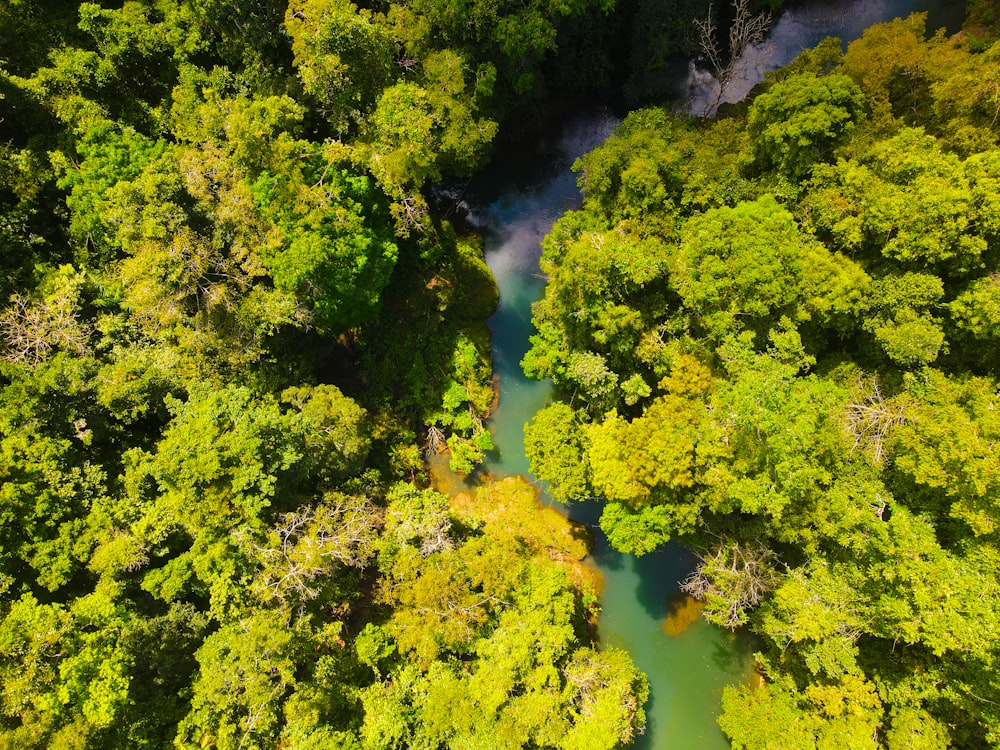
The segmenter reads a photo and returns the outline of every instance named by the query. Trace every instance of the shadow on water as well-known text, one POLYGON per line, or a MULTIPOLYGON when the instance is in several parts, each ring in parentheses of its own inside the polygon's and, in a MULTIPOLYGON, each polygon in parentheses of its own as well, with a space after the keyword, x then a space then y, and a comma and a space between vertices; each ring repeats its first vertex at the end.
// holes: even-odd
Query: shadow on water
POLYGON ((657 723, 655 706, 656 698, 652 690, 644 708, 647 717, 644 732, 635 739, 631 746, 635 750, 655 750, 654 740, 657 735, 657 723))
POLYGON ((749 633, 740 631, 725 641, 721 641, 716 644, 711 656, 712 663, 721 671, 732 673, 749 668, 752 664, 753 653, 759 648, 755 637, 749 633))
POLYGON ((636 559, 634 565, 639 584, 636 593, 637 601, 651 618, 658 621, 666 617, 669 610, 669 599, 679 591, 679 583, 693 568, 693 562, 685 568, 681 565, 684 550, 674 543, 655 552, 636 559))
POLYGON ((595 523, 595 545, 591 552, 591 556, 600 569, 607 571, 620 571, 624 569, 627 556, 613 549, 609 546, 606 538, 600 528, 595 523))

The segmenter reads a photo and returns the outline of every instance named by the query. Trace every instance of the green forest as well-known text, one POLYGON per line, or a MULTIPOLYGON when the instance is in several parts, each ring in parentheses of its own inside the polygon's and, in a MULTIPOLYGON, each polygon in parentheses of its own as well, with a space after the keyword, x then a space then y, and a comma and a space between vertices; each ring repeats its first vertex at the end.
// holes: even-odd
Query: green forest
MULTIPOLYGON (((487 420, 495 401, 487 320, 498 300, 480 238, 459 223, 442 184, 462 183, 585 101, 663 104, 668 66, 705 51, 699 18, 728 26, 734 11, 697 0, 249 0, 8 0, 0 5, 0 749, 365 750, 614 749, 642 733, 648 684, 625 650, 597 645, 598 583, 585 565, 590 532, 540 503, 536 487, 512 477, 451 498, 432 488, 426 458, 446 454, 454 472, 470 476, 493 446, 487 420)), ((601 527, 618 550, 641 555, 677 538, 702 560, 683 586, 714 624, 755 634, 760 685, 727 688, 720 723, 735 748, 978 748, 1000 745, 1000 493, 996 372, 1000 353, 1000 15, 985 1, 971 3, 966 31, 952 38, 927 30, 922 15, 877 26, 847 48, 825 41, 711 119, 679 115, 671 104, 635 109, 604 145, 577 163, 585 204, 560 220, 542 248, 547 285, 524 370, 554 382, 559 397, 524 428, 534 473, 561 502, 602 498, 601 527)))
POLYGON ((755 634, 760 685, 727 687, 720 724, 736 748, 980 748, 1000 746, 1000 483, 998 366, 1000 362, 1000 47, 982 35, 928 35, 923 15, 874 26, 845 50, 829 39, 768 78, 750 100, 709 120, 690 120, 653 107, 631 113, 606 143, 577 162, 585 203, 562 218, 544 242, 545 297, 533 308, 537 332, 523 364, 529 374, 553 379, 562 395, 525 428, 533 470, 560 500, 605 499, 600 524, 617 550, 642 555, 673 538, 697 552, 701 563, 682 585, 715 624, 755 634))

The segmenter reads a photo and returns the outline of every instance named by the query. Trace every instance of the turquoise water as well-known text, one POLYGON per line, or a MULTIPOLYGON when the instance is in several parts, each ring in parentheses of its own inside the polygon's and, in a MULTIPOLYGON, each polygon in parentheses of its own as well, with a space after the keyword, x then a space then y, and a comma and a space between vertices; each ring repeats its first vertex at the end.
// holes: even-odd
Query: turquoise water
MULTIPOLYGON (((650 679, 646 734, 633 745, 640 750, 726 750, 730 746, 716 723, 723 686, 751 678, 751 642, 698 619, 677 636, 666 635, 662 624, 678 594, 678 584, 695 566, 693 555, 674 543, 640 559, 611 550, 596 524, 600 510, 595 502, 566 509, 571 517, 595 528, 595 545, 591 558, 603 575, 602 612, 598 623, 601 642, 625 648, 650 679)), ((552 397, 551 383, 526 380, 519 366, 532 334, 530 305, 541 296, 544 285, 538 267, 541 240, 561 213, 578 205, 580 200, 571 161, 602 142, 617 121, 606 112, 577 117, 557 140, 541 145, 519 165, 501 164, 485 177, 491 197, 473 202, 472 218, 485 235, 487 261, 498 282, 501 303, 492 319, 494 369, 499 378, 500 400, 490 422, 496 446, 484 469, 494 476, 529 475, 523 448, 523 425, 552 397)), ((776 23, 768 49, 747 61, 746 84, 753 86, 765 70, 785 64, 801 50, 832 34, 846 41, 858 37, 867 25, 919 10, 931 10, 930 28, 945 24, 954 31, 964 14, 964 3, 893 0, 855 0, 851 2, 824 1, 799 3, 776 23)), ((692 109, 698 111, 695 91, 692 109)))
MULTIPOLYGON (((665 549, 639 559, 612 551, 597 526, 600 509, 595 502, 567 508, 570 516, 595 528, 595 545, 591 558, 603 575, 602 613, 597 624, 602 642, 625 648, 650 679, 652 697, 646 707, 647 731, 633 746, 642 749, 697 748, 725 750, 729 745, 716 724, 722 688, 725 684, 746 678, 750 657, 746 642, 699 619, 676 637, 665 635, 662 626, 680 582, 694 566, 693 556, 678 545, 668 545, 665 549)), ((573 158, 601 143, 617 120, 609 115, 597 114, 577 119, 560 140, 552 145, 548 158, 558 167, 522 184, 511 178, 511 185, 476 215, 485 236, 487 261, 500 287, 500 305, 489 322, 493 333, 494 369, 499 378, 500 400, 490 422, 496 447, 484 469, 493 476, 529 475, 523 448, 523 425, 551 398, 551 383, 526 380, 519 366, 533 331, 529 306, 541 296, 544 284, 538 270, 541 240, 564 210, 577 206, 580 199, 575 177, 569 168, 573 158)))

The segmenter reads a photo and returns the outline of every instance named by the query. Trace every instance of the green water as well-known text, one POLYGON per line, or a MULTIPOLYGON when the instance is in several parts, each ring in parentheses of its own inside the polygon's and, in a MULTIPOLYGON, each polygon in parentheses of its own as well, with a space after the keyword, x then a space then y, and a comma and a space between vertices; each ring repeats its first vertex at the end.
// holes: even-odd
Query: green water
MULTIPOLYGON (((640 559, 612 551, 596 525, 600 510, 595 502, 566 509, 571 517, 595 528, 595 546, 591 558, 603 574, 602 613, 598 623, 601 642, 625 648, 649 678, 652 696, 646 706, 647 731, 633 746, 641 750, 726 750, 730 746, 716 723, 723 686, 751 679, 751 643, 748 637, 736 637, 699 619, 677 636, 667 636, 662 627, 681 580, 695 567, 693 555, 674 543, 640 559)), ((575 118, 560 138, 540 145, 517 163, 496 165, 480 182, 478 197, 471 198, 472 216, 485 236, 487 261, 500 288, 500 306, 490 321, 493 338, 494 369, 499 378, 501 400, 490 421, 496 447, 484 470, 497 477, 530 474, 523 450, 523 426, 551 397, 551 383, 526 380, 519 366, 533 332, 530 305, 542 295, 544 281, 539 274, 540 242, 558 216, 581 201, 571 161, 601 143, 617 121, 609 114, 592 114, 575 118)), ((940 24, 955 30, 964 13, 964 3, 921 0, 819 0, 797 4, 777 22, 767 65, 759 65, 747 75, 762 75, 764 67, 774 68, 829 34, 846 41, 857 37, 867 25, 919 10, 930 10, 932 28, 940 24)))

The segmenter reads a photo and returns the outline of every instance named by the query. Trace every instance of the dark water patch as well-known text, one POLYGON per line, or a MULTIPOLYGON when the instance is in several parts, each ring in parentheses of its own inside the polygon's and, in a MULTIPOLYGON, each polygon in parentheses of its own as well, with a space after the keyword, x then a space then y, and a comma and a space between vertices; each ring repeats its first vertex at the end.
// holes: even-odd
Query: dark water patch
MULTIPOLYGON (((860 37, 868 26, 898 17, 906 17, 915 12, 928 13, 927 27, 930 33, 941 27, 949 34, 959 31, 965 15, 966 1, 948 2, 939 0, 803 0, 789 5, 775 22, 766 41, 759 45, 748 47, 737 65, 737 72, 722 98, 722 102, 739 102, 764 78, 764 74, 788 64, 803 51, 812 47, 826 37, 837 37, 844 44, 860 37)), ((715 98, 719 86, 708 72, 689 64, 686 89, 690 110, 698 115, 705 112, 715 98)))

